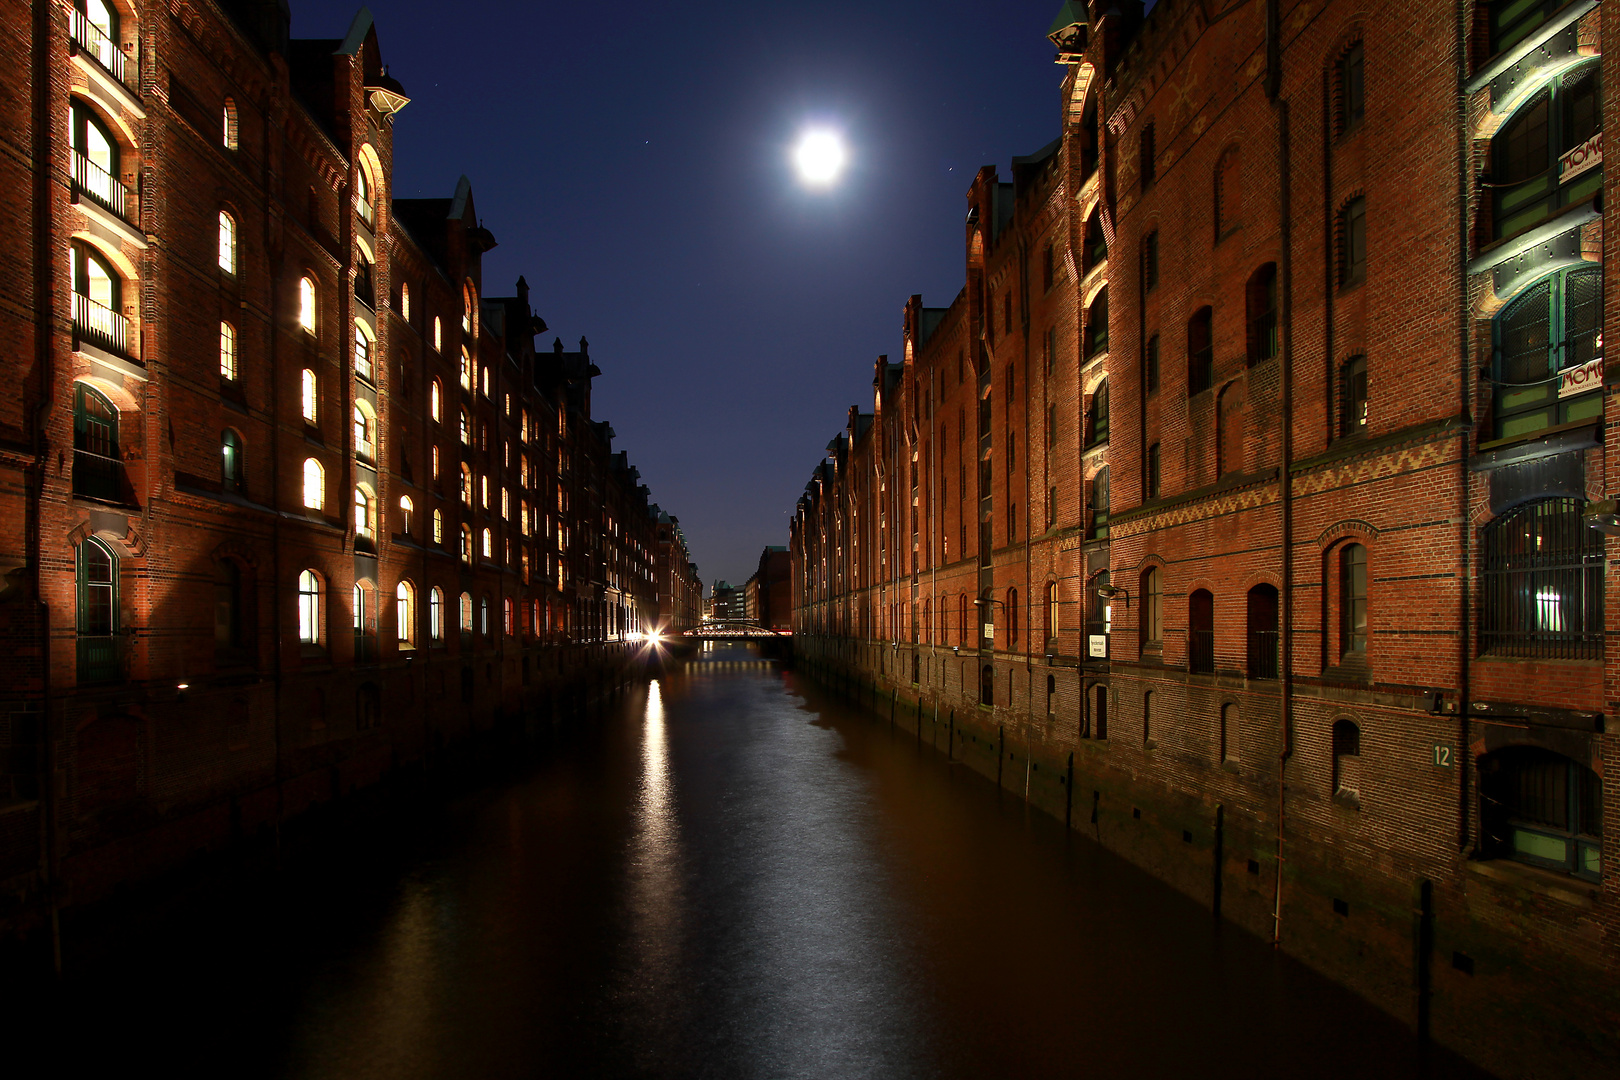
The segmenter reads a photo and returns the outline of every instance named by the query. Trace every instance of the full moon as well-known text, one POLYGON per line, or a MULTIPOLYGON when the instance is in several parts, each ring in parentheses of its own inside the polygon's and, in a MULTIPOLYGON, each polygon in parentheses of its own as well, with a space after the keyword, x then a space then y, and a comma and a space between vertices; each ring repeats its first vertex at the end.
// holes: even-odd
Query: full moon
POLYGON ((839 177, 847 161, 847 153, 841 137, 837 133, 826 130, 812 130, 803 134, 793 153, 794 161, 801 179, 811 186, 829 186, 839 177))

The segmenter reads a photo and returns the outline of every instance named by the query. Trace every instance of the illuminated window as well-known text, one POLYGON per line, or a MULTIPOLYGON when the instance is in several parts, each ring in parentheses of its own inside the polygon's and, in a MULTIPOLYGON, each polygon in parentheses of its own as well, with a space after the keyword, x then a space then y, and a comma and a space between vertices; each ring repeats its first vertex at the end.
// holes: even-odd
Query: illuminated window
POLYGON ((400 292, 401 302, 401 315, 403 320, 408 324, 411 318, 410 301, 410 292, 407 284, 402 283, 400 292))
POLYGON ((463 409, 460 413, 459 432, 462 445, 467 446, 472 446, 472 436, 470 418, 467 412, 463 409))
POLYGON ((436 353, 442 351, 442 320, 436 315, 433 321, 433 347, 436 353))
POLYGON ((479 478, 480 498, 482 508, 486 510, 490 508, 489 484, 489 479, 486 475, 479 478))
POLYGON ((401 512, 402 532, 406 535, 411 535, 414 513, 414 505, 409 496, 401 496, 399 503, 401 512))
POLYGON ((310 424, 314 424, 318 417, 318 383, 315 373, 309 369, 304 369, 301 374, 301 409, 303 418, 310 424))
POLYGON ((298 581, 298 609, 300 641, 309 644, 319 643, 321 623, 321 591, 320 580, 312 570, 306 570, 300 574, 298 581))
POLYGON ((488 397, 490 392, 490 380, 489 376, 490 370, 487 366, 481 368, 480 372, 481 390, 484 396, 488 397))
POLYGON ((510 520, 510 494, 508 489, 503 488, 501 491, 501 515, 504 520, 510 520))
POLYGON ((396 618, 398 642, 402 645, 409 646, 415 643, 415 589, 408 581, 401 580, 396 587, 396 618))
POLYGON ((222 112, 222 142, 224 147, 235 151, 238 147, 238 114, 236 105, 231 97, 225 97, 222 112))
POLYGON ((430 589, 429 606, 429 626, 430 640, 436 642, 443 640, 443 614, 444 597, 441 589, 436 586, 430 589))
POLYGON ((442 422, 442 386, 436 378, 430 385, 430 416, 436 422, 442 422))
POLYGON ((461 499, 464 505, 472 506, 473 484, 473 477, 470 467, 465 463, 461 464, 461 499))
POLYGON ((465 347, 461 351, 459 374, 461 387, 470 391, 473 387, 473 367, 471 359, 465 347))
POLYGON ((464 524, 460 527, 461 537, 460 557, 462 561, 469 564, 472 562, 472 536, 470 527, 464 524))
POLYGON ((243 485, 243 455, 241 439, 235 431, 227 430, 222 434, 222 482, 225 492, 241 492, 243 485))
POLYGON ((367 459, 376 459, 376 420, 367 403, 362 401, 356 403, 353 412, 354 450, 357 455, 367 459))
POLYGON ((460 628, 463 632, 470 633, 473 628, 473 608, 472 599, 469 593, 463 592, 460 596, 459 604, 460 628))
POLYGON ((218 262, 219 268, 226 273, 235 275, 237 266, 236 227, 234 219, 229 213, 221 211, 219 215, 219 239, 218 262))
POLYGON ((481 635, 488 636, 490 629, 490 601, 487 594, 480 599, 480 623, 479 627, 481 635))
POLYGON ((430 450, 432 480, 437 481, 440 476, 440 447, 435 443, 430 450))
POLYGON ((442 511, 435 509, 432 515, 432 540, 435 545, 442 545, 443 541, 443 518, 442 511))
POLYGON ((493 553, 492 530, 486 527, 482 531, 482 554, 485 559, 493 559, 493 553))
POLYGON ((367 627, 366 595, 364 586, 358 582, 353 586, 352 597, 353 628, 358 632, 363 632, 367 627))
POLYGON ((358 323, 355 330, 354 362, 356 375, 370 382, 374 378, 371 344, 370 340, 358 323))
POLYGON ((503 628, 506 636, 513 636, 515 632, 515 612, 514 603, 509 597, 503 600, 503 628))
POLYGON ((357 485, 354 491, 354 525, 357 536, 364 539, 374 541, 376 532, 377 518, 377 501, 375 496, 367 485, 357 485))
POLYGON ((230 323, 222 321, 220 325, 220 374, 225 380, 234 381, 238 378, 238 364, 236 334, 234 327, 230 323))
POLYGON ((306 508, 320 510, 324 505, 324 469, 316 459, 311 458, 305 460, 303 467, 303 501, 306 508))
POLYGON ((301 328, 312 334, 316 331, 316 290, 314 280, 307 276, 300 279, 298 295, 299 299, 298 317, 301 328))

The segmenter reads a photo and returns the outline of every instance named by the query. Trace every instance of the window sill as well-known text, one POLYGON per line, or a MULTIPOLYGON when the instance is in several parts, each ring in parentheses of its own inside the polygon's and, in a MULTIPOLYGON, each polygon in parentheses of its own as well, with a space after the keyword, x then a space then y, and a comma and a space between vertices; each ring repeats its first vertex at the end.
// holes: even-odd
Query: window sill
POLYGON ((1600 886, 1567 875, 1502 858, 1488 859, 1471 859, 1465 864, 1470 878, 1488 882, 1493 886, 1522 894, 1527 893, 1578 908, 1591 909, 1600 891, 1600 886))

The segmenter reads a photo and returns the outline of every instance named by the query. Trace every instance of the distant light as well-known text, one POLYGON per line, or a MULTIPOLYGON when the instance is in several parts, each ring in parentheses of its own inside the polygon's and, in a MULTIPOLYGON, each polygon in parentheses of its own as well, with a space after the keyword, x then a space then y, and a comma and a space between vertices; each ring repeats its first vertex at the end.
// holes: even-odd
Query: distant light
POLYGON ((179 683, 177 687, 178 691, 186 691, 189 687, 189 683, 179 683))
POLYGON ((814 129, 804 133, 794 151, 794 160, 801 179, 812 186, 829 186, 839 178, 847 162, 847 152, 841 136, 837 133, 826 129, 814 129))

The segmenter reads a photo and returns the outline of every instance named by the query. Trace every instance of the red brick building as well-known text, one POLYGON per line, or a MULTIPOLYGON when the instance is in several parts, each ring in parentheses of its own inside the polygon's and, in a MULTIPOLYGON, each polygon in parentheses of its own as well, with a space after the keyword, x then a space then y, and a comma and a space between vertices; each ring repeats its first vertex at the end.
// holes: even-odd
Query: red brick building
POLYGON ((691 561, 686 541, 680 527, 678 518, 654 507, 656 523, 658 595, 657 629, 666 634, 680 634, 698 626, 701 621, 702 584, 696 563, 691 561))
POLYGON ((276 0, 33 0, 0 13, 11 94, 0 95, 9 222, 1 242, 0 357, 12 391, 0 406, 0 894, 7 926, 35 925, 53 904, 94 899, 116 884, 263 828, 494 725, 542 722, 620 678, 657 606, 655 523, 646 488, 592 410, 589 347, 534 349, 543 329, 521 278, 510 297, 487 296, 480 258, 496 241, 480 224, 465 177, 444 200, 392 200, 392 122, 409 99, 386 71, 371 15, 362 10, 343 41, 289 41, 286 8, 276 0))
POLYGON ((1620 520, 1607 478, 1603 118, 1609 111, 1597 5, 1591 1, 1420 6, 1162 0, 1155 6, 1065 4, 1052 31, 1066 69, 1059 140, 1014 164, 1011 184, 986 168, 969 191, 965 289, 947 309, 907 304, 901 362, 877 362, 870 414, 854 408, 801 501, 792 532, 798 652, 834 677, 901 704, 943 747, 1001 778, 1015 772, 1033 798, 1220 912, 1505 1075, 1584 1075, 1615 1060, 1620 982, 1619 798, 1603 767, 1615 755, 1620 659, 1607 637, 1618 601, 1607 573, 1620 520))

